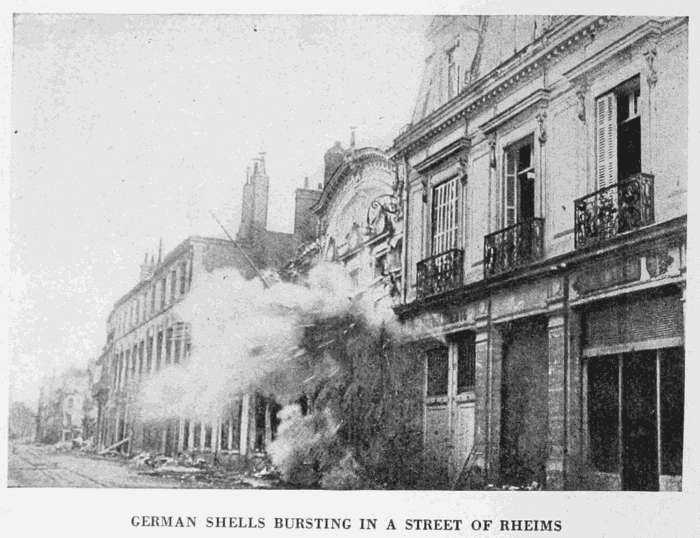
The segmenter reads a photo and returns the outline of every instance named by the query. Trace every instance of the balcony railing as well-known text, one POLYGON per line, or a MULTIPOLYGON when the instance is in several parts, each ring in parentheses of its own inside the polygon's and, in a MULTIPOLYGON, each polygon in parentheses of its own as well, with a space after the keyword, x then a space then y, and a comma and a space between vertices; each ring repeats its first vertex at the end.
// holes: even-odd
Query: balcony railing
POLYGON ((542 257, 543 253, 543 241, 544 219, 540 218, 532 218, 487 235, 484 239, 484 277, 486 278, 524 266, 542 257))
POLYGON ((463 283, 463 250, 459 249, 452 249, 423 260, 417 263, 417 279, 416 283, 417 295, 419 299, 461 287, 463 283))
POLYGON ((582 248, 615 236, 654 223, 654 179, 652 175, 639 173, 627 179, 575 200, 574 204, 575 210, 575 248, 582 248))

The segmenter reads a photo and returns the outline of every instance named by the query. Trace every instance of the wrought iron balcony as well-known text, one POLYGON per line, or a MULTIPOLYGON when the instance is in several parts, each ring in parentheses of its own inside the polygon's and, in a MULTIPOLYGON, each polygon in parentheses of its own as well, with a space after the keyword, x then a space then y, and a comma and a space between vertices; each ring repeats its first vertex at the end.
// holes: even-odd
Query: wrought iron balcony
POLYGON ((461 287, 463 283, 463 250, 459 249, 452 249, 423 260, 417 263, 417 280, 416 284, 417 292, 417 297, 420 299, 461 287))
POLYGON ((544 219, 540 218, 532 218, 487 235, 484 239, 484 277, 486 278, 524 266, 542 257, 543 253, 543 241, 544 219))
POLYGON ((654 223, 654 179, 652 175, 639 173, 632 176, 627 179, 575 200, 574 204, 575 212, 575 248, 582 248, 650 224, 654 223))

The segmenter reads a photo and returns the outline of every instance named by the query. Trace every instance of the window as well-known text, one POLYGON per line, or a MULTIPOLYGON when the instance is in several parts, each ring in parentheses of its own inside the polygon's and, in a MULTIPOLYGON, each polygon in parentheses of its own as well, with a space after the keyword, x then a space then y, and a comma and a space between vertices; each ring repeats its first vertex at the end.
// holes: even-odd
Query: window
POLYGON ((148 314, 147 308, 148 302, 148 293, 147 291, 143 293, 142 298, 142 319, 144 322, 147 318, 148 314))
POLYGON ((503 187, 503 226, 508 227, 522 221, 528 220, 535 217, 535 175, 533 157, 533 144, 532 137, 528 137, 506 148, 503 187))
POLYGON ((439 254, 456 247, 458 234, 458 189, 459 181, 456 177, 437 186, 433 189, 432 204, 432 254, 439 254))
POLYGON ((180 295, 184 295, 186 290, 187 274, 187 262, 182 262, 180 266, 180 295))
POLYGON ((166 277, 161 278, 160 303, 160 307, 162 310, 165 306, 166 302, 166 296, 167 286, 166 277))
POLYGON ((154 339, 152 335, 147 336, 146 353, 146 372, 149 373, 151 372, 152 363, 153 347, 153 343, 154 339))
POLYGON ((161 366, 162 352, 163 335, 163 331, 159 330, 157 334, 156 345, 156 371, 159 371, 161 366))
POLYGON ((154 284, 151 289, 151 314, 154 314, 156 310, 156 287, 154 284))
POLYGON ((177 273, 176 269, 173 269, 170 274, 170 302, 174 302, 175 298, 176 298, 177 286, 177 273))
POLYGON ((474 389, 475 383, 475 342, 472 334, 458 342, 457 348, 458 352, 457 369, 457 394, 462 393, 474 389))
POLYGON ((458 68, 455 62, 455 54, 456 46, 446 52, 447 60, 447 96, 448 100, 453 98, 457 93, 457 86, 459 78, 458 68))
POLYGON ((602 189, 641 171, 641 138, 640 93, 639 76, 629 80, 596 99, 596 185, 598 189, 602 189))
POLYGON ((166 346, 165 363, 166 365, 170 364, 172 357, 173 328, 167 328, 166 346))
POLYGON ((138 373, 140 377, 143 373, 144 363, 144 355, 145 341, 143 340, 139 343, 138 358, 138 373))
POLYGON ((430 397, 447 395, 448 389, 448 350, 445 346, 428 352, 427 359, 427 396, 430 397))

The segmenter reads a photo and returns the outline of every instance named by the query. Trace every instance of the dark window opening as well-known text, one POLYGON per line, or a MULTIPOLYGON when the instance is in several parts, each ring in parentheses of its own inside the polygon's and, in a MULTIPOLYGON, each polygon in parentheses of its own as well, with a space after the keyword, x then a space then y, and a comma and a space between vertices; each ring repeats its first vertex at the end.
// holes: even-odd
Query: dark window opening
POLYGON ((590 449, 592 463, 595 469, 605 472, 618 472, 619 468, 618 451, 619 442, 618 435, 618 409, 619 391, 618 372, 619 366, 617 356, 610 356, 592 359, 588 362, 588 410, 590 449))
POLYGON ((204 448, 211 448, 213 447, 212 442, 213 428, 209 423, 205 428, 204 448))
POLYGON ((171 363, 172 357, 173 330, 172 328, 168 328, 167 330, 166 343, 165 341, 166 346, 165 363, 167 365, 171 363))
POLYGON ((448 350, 445 346, 428 352, 427 363, 427 397, 447 395, 448 389, 448 350))
POLYGON ((475 383, 475 343, 473 335, 461 339, 458 344, 457 379, 457 392, 462 393, 474 389, 475 383))
POLYGON ((623 84, 615 90, 617 105, 617 129, 618 137, 617 144, 618 166, 618 179, 623 180, 632 175, 641 172, 641 123, 639 105, 640 90, 639 85, 639 78, 635 77, 634 79, 623 84))
POLYGON ((665 475, 682 475, 683 430, 684 414, 684 348, 673 348, 662 351, 660 367, 661 405, 661 472, 665 475))
POLYGON ((162 354, 163 332, 162 330, 157 332, 156 349, 156 371, 159 371, 161 367, 162 354))
POLYGON ((193 445, 194 449, 199 449, 201 445, 201 423, 197 422, 194 424, 193 437, 193 445))
POLYGON ((254 447, 255 451, 262 452, 265 448, 266 420, 267 400, 259 395, 255 395, 255 440, 254 447))
POLYGON ((183 450, 187 450, 189 445, 189 433, 190 423, 189 419, 185 419, 183 425, 183 450))

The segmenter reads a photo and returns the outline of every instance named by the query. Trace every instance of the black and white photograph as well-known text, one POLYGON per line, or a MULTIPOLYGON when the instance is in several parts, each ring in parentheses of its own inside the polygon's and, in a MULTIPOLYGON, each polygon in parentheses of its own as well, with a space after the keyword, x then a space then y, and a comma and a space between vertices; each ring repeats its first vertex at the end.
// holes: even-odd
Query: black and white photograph
MULTIPOLYGON (((693 389, 686 372, 689 48, 689 16, 624 14, 480 14, 475 6, 448 13, 421 14, 12 12, 9 163, 7 487, 11 490, 101 489, 481 492, 494 502, 517 491, 522 500, 548 492, 673 492, 678 499, 687 488, 687 394, 693 389)), ((559 531, 542 520, 532 528, 500 527, 500 531, 559 531)), ((403 530, 450 530, 448 523, 410 527, 403 530)), ((283 529, 312 529, 285 521, 283 529)))

